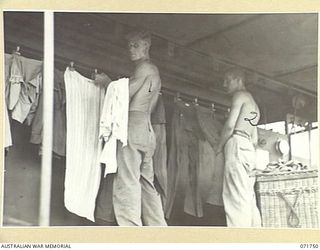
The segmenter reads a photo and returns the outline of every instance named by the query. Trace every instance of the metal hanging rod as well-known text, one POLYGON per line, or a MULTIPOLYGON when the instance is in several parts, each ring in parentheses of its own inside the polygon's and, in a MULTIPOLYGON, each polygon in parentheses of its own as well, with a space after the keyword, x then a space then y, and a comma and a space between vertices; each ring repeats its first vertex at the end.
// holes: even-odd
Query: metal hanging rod
MULTIPOLYGON (((217 111, 217 113, 224 113, 228 112, 228 108, 227 106, 216 103, 214 101, 210 100, 197 96, 196 96, 180 91, 173 90, 166 87, 161 87, 161 91, 164 95, 168 95, 173 97, 177 97, 178 94, 182 100, 187 102, 197 104, 206 107, 215 111, 217 111)), ((91 71, 91 76, 93 76, 98 73, 98 69, 97 68, 93 69, 82 63, 74 62, 76 61, 71 61, 66 58, 65 58, 60 57, 55 59, 55 64, 60 66, 60 68, 64 68, 68 67, 74 70, 79 69, 85 71, 85 72, 90 74, 91 71)), ((34 56, 38 58, 41 53, 38 52, 31 49, 25 48, 25 50, 24 50, 28 56, 34 56)), ((20 47, 19 45, 19 49, 20 51, 20 47)))
POLYGON ((216 103, 214 101, 198 97, 199 96, 193 96, 189 94, 174 90, 164 87, 163 88, 162 86, 161 91, 163 95, 171 96, 176 98, 188 102, 186 103, 191 103, 195 105, 200 105, 208 108, 219 113, 228 113, 229 111, 229 107, 216 103))

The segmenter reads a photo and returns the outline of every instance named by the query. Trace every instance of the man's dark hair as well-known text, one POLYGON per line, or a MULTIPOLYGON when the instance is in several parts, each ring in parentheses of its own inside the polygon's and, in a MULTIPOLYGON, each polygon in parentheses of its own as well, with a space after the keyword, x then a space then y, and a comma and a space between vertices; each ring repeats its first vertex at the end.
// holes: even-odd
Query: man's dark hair
POLYGON ((233 68, 232 68, 226 71, 225 76, 229 76, 233 79, 241 79, 244 85, 245 81, 246 83, 246 75, 245 71, 239 68, 235 67, 233 68))
POLYGON ((135 30, 137 31, 130 32, 126 37, 127 40, 130 41, 137 39, 140 39, 146 42, 151 46, 151 36, 150 32, 149 32, 145 30, 135 30))

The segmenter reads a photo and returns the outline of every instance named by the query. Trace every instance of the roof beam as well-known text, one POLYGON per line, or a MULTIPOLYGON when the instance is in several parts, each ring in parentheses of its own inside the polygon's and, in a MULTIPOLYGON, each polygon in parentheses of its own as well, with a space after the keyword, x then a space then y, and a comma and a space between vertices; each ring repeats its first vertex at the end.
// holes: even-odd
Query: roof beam
MULTIPOLYGON (((300 87, 282 82, 272 77, 261 72, 258 72, 250 68, 247 68, 225 60, 213 58, 215 62, 220 66, 236 67, 241 68, 247 72, 247 73, 258 77, 263 83, 258 85, 274 90, 272 86, 279 87, 300 92, 313 97, 317 97, 317 93, 300 87)), ((208 36, 199 39, 205 39, 219 35, 223 33, 240 27, 241 26, 262 18, 265 15, 254 15, 236 24, 231 25, 228 27, 208 36)), ((202 57, 209 57, 211 56, 200 51, 194 49, 187 45, 181 45, 177 44, 176 43, 177 47, 185 48, 185 49, 202 57)), ((110 21, 114 23, 118 23, 119 22, 106 16, 102 17, 103 16, 97 16, 93 14, 88 14, 92 17, 97 20, 104 21, 110 21)), ((198 68, 199 65, 194 65, 192 70, 198 74, 201 72, 201 67, 204 67, 206 65, 202 65, 198 68)), ((212 69, 211 73, 215 73, 216 77, 221 77, 221 72, 214 72, 212 69)), ((166 41, 170 41, 169 40, 157 34, 152 34, 166 41)), ((121 23, 124 26, 131 28, 136 28, 130 25, 121 23)), ((203 79, 205 83, 206 82, 210 82, 210 79, 205 80, 203 79)), ((176 61, 170 61, 170 63, 174 63, 176 61)), ((186 71, 184 74, 188 74, 186 71)))
MULTIPOLYGON (((207 54, 202 53, 186 47, 186 51, 190 50, 193 53, 197 53, 188 60, 182 56, 170 58, 159 51, 154 51, 154 60, 163 71, 166 71, 188 80, 194 84, 201 86, 205 88, 213 85, 214 79, 211 77, 222 78, 222 72, 212 70, 204 62, 208 60, 199 60, 202 57, 210 58, 207 54), (194 63, 196 58, 199 62, 200 63, 194 63), (200 56, 198 59, 196 55, 200 56)), ((89 35, 83 32, 83 27, 77 25, 73 22, 62 22, 56 21, 56 31, 63 30, 59 37, 55 38, 61 42, 65 40, 74 43, 74 47, 83 39, 84 44, 88 45, 92 52, 92 47, 96 50, 102 51, 107 54, 109 58, 119 57, 125 53, 122 47, 117 43, 103 34, 97 33, 93 33, 89 35), (77 33, 77 37, 73 37, 75 32, 77 33), (57 24, 62 24, 59 27, 57 24)), ((271 90, 276 90, 280 91, 293 90, 304 93, 315 98, 318 93, 306 89, 279 81, 264 74, 224 60, 213 58, 217 64, 219 69, 229 67, 239 67, 245 70, 254 79, 251 83, 255 83, 259 86, 262 86, 271 90)), ((23 26, 19 27, 19 24, 7 23, 5 27, 10 27, 10 30, 14 30, 18 34, 19 28, 23 29, 23 26)), ((76 23, 82 22, 76 18, 75 18, 76 23)), ((27 33, 32 33, 30 30, 26 30, 27 33)), ((113 24, 118 22, 112 20, 113 24)), ((167 41, 167 39, 162 38, 163 41, 167 41)), ((179 45, 182 49, 185 46, 179 45)), ((67 21, 69 16, 67 15, 67 20, 62 21, 67 21)), ((100 18, 101 22, 104 18, 100 18)), ((24 34, 23 30, 20 31, 24 34)))
POLYGON ((315 68, 316 70, 317 68, 317 64, 312 64, 314 65, 310 65, 304 66, 304 67, 289 71, 278 74, 273 77, 277 78, 282 77, 297 73, 303 71, 315 68))
POLYGON ((187 47, 191 47, 194 46, 194 45, 204 41, 204 40, 211 39, 212 39, 224 33, 238 28, 251 22, 255 21, 263 16, 259 15, 253 15, 252 17, 248 17, 248 18, 242 21, 235 24, 232 24, 222 29, 217 31, 214 33, 206 35, 184 45, 187 47))

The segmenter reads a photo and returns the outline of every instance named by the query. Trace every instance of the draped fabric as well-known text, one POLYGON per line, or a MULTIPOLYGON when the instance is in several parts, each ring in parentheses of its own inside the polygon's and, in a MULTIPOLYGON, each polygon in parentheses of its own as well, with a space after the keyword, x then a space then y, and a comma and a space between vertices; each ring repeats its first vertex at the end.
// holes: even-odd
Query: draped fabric
POLYGON ((109 173, 116 173, 117 169, 117 157, 116 153, 117 149, 117 141, 119 140, 122 144, 123 147, 127 145, 128 129, 128 119, 129 97, 129 88, 128 86, 129 82, 129 78, 123 78, 116 81, 111 82, 108 86, 106 94, 104 101, 103 109, 100 121, 100 127, 99 138, 104 139, 105 143, 102 151, 100 157, 100 162, 106 165, 104 176, 105 176, 109 173))
POLYGON ((24 123, 29 126, 32 124, 39 102, 40 94, 42 86, 42 61, 31 59, 18 55, 5 54, 5 100, 6 104, 5 117, 5 147, 12 145, 10 119, 16 120, 20 123, 24 123))
POLYGON ((202 204, 202 200, 200 192, 199 175, 199 140, 204 138, 202 132, 195 118, 195 113, 193 107, 187 107, 181 102, 176 102, 175 105, 172 119, 171 134, 171 141, 168 164, 168 198, 165 213, 167 218, 170 218, 173 209, 199 217, 203 217, 202 204))
POLYGON ((167 193, 167 156, 166 123, 166 117, 164 104, 163 99, 161 94, 158 99, 157 104, 154 110, 151 115, 151 122, 156 138, 156 146, 155 151, 153 157, 153 164, 155 176, 155 184, 157 191, 161 194, 161 198, 163 207, 167 206, 166 205, 167 193))
POLYGON ((224 166, 223 158, 215 155, 215 150, 219 142, 222 124, 214 118, 211 110, 197 105, 186 105, 180 101, 176 101, 172 119, 171 134, 171 142, 169 154, 168 169, 168 195, 167 204, 165 209, 166 217, 169 219, 173 210, 183 212, 196 217, 202 217, 204 214, 204 204, 207 203, 214 205, 222 206, 223 164, 224 166))
MULTIPOLYGON (((54 71, 54 108, 53 113, 54 117, 53 122, 53 134, 52 151, 58 155, 62 156, 66 156, 66 103, 64 73, 56 69, 54 71)), ((32 128, 31 133, 30 142, 36 144, 41 144, 43 135, 43 97, 41 92, 39 99, 39 103, 34 115, 32 123, 32 128)))
POLYGON ((100 148, 98 139, 99 135, 99 122, 102 108, 104 93, 105 92, 103 87, 95 85, 93 81, 82 76, 77 72, 66 69, 64 76, 66 91, 67 130, 66 161, 65 194, 65 205, 68 210, 80 216, 88 218, 90 220, 94 221, 95 202, 99 187, 101 170, 98 157, 100 148))
POLYGON ((203 162, 203 175, 204 181, 201 181, 205 187, 207 196, 205 200, 208 204, 219 206, 223 206, 222 195, 223 182, 224 170, 224 155, 222 154, 216 155, 215 151, 217 147, 220 140, 220 137, 223 126, 222 123, 215 118, 213 112, 209 109, 200 106, 196 106, 196 111, 197 119, 202 130, 205 136, 207 144, 203 151, 207 151, 200 154, 203 162), (208 180, 207 175, 211 175, 208 180))

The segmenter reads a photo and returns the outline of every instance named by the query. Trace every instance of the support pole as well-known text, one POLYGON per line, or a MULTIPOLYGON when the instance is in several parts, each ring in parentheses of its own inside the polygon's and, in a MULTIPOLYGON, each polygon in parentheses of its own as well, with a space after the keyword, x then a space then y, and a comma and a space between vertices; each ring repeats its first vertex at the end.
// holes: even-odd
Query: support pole
POLYGON ((312 154, 311 149, 312 151, 311 135, 312 123, 310 122, 308 122, 308 142, 309 146, 308 144, 309 150, 309 166, 307 167, 311 168, 312 166, 312 154))
POLYGON ((52 157, 52 142, 53 120, 53 85, 54 63, 54 13, 51 11, 45 11, 44 16, 44 61, 43 96, 43 135, 42 148, 43 146, 42 155, 41 170, 40 193, 39 222, 40 226, 50 226, 50 211, 51 189, 52 157))

